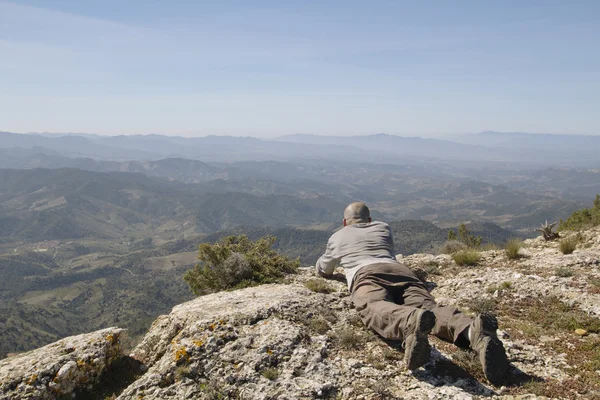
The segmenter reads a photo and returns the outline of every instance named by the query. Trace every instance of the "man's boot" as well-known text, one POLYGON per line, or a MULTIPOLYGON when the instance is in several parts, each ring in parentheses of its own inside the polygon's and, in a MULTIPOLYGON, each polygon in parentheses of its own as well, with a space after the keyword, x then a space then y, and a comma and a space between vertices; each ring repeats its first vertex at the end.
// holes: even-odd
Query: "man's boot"
POLYGON ((434 313, 428 310, 417 309, 412 315, 408 321, 404 335, 405 339, 403 345, 405 351, 404 360, 406 367, 410 370, 416 369, 425 364, 429 361, 431 348, 428 340, 428 336, 435 324, 436 319, 434 313))
POLYGON ((471 342, 471 348, 478 353, 479 357, 485 376, 491 383, 496 384, 501 382, 508 369, 509 365, 504 347, 502 343, 498 338, 496 334, 498 327, 497 319, 492 315, 485 313, 477 316, 470 326, 470 331, 469 335, 471 342))

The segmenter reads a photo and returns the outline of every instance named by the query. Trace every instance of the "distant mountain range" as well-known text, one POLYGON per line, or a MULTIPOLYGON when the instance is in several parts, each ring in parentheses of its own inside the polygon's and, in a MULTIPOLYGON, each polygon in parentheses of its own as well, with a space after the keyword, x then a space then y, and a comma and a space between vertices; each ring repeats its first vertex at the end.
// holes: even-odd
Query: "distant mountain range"
POLYGON ((508 162, 526 165, 588 166, 600 166, 600 161, 597 156, 600 152, 600 136, 556 135, 544 135, 521 133, 482 132, 478 134, 458 136, 453 140, 431 139, 416 137, 406 137, 384 134, 361 136, 342 136, 292 135, 282 137, 277 140, 291 143, 306 144, 333 145, 337 143, 362 149, 367 153, 377 152, 384 157, 388 152, 393 152, 398 156, 407 155, 425 157, 425 161, 432 158, 437 160, 479 162, 485 163, 494 162, 508 162))
POLYGON ((504 132, 486 131, 475 134, 454 136, 451 139, 456 142, 489 147, 495 147, 515 149, 549 150, 556 151, 581 151, 585 152, 588 149, 600 149, 600 135, 596 136, 588 135, 554 134, 538 134, 518 132, 504 132))
POLYGON ((137 149, 128 149, 109 146, 97 143, 86 137, 76 136, 49 137, 32 134, 27 135, 4 132, 0 132, 0 147, 5 149, 16 148, 30 149, 34 148, 43 149, 51 153, 58 154, 70 157, 86 157, 102 159, 120 160, 133 159, 148 159, 159 154, 149 154, 137 149))
POLYGON ((154 160, 162 158, 184 158, 215 162, 278 160, 290 161, 297 160, 316 160, 357 161, 412 165, 430 162, 447 161, 453 162, 516 163, 523 165, 558 166, 599 166, 600 136, 561 135, 541 135, 522 133, 507 133, 483 132, 479 134, 456 137, 452 140, 429 139, 381 134, 361 136, 344 136, 289 135, 272 140, 264 140, 250 137, 214 136, 191 138, 157 135, 103 136, 90 135, 80 136, 75 135, 57 136, 0 132, 0 149, 34 149, 44 154, 117 161, 132 160, 154 160))

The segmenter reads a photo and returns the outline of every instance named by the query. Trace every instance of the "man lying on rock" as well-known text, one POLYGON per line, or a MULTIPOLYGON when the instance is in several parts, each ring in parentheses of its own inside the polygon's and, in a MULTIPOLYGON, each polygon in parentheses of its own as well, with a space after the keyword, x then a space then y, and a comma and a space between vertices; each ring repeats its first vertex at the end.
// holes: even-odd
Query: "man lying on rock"
POLYGON ((351 297, 364 324, 384 338, 401 341, 405 350, 404 360, 408 369, 415 370, 429 361, 431 347, 427 338, 430 332, 440 338, 451 342, 460 347, 469 347, 477 352, 485 374, 490 382, 499 383, 508 369, 507 357, 502 343, 496 335, 497 321, 494 316, 482 313, 473 319, 452 307, 438 305, 423 283, 411 269, 396 261, 394 255, 393 240, 390 227, 384 222, 372 222, 368 208, 364 203, 356 202, 349 205, 344 211, 343 228, 332 235, 328 242, 325 254, 321 256, 315 266, 318 274, 324 277, 331 276, 339 263, 345 270, 351 297))

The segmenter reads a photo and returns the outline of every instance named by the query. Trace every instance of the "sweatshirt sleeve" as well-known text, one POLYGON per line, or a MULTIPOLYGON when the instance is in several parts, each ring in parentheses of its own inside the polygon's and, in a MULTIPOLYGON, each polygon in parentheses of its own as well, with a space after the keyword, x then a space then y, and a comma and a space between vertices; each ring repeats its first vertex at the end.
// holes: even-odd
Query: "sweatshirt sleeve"
POLYGON ((322 276, 328 276, 333 274, 335 268, 338 264, 339 260, 334 257, 333 252, 334 245, 333 244, 332 238, 330 238, 327 244, 326 250, 324 254, 320 257, 315 266, 318 274, 322 276))

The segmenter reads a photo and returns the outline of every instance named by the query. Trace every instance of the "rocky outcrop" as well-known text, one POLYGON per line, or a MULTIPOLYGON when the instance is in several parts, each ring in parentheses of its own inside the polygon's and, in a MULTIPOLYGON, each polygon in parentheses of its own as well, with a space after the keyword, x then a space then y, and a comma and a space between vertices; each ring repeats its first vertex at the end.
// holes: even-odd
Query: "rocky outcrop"
POLYGON ((268 285, 231 292, 224 292, 202 297, 174 308, 170 315, 161 317, 155 322, 141 344, 133 352, 132 356, 146 363, 149 369, 143 376, 120 395, 120 400, 141 397, 145 399, 159 399, 202 398, 218 392, 228 396, 258 399, 282 395, 298 398, 323 393, 334 388, 342 374, 339 368, 323 358, 327 354, 328 338, 324 335, 311 335, 306 324, 318 316, 319 310, 329 309, 340 310, 348 308, 347 297, 341 291, 331 295, 317 294, 298 284, 290 285, 268 285))
MULTIPOLYGON (((404 369, 400 344, 384 341, 365 329, 353 309, 343 276, 339 274, 325 282, 314 276, 313 270, 304 270, 285 284, 269 285, 203 296, 174 308, 172 312, 157 319, 143 340, 129 355, 144 364, 142 373, 118 395, 118 399, 304 399, 319 398, 364 399, 401 398, 405 399, 536 398, 600 398, 600 319, 600 229, 579 233, 577 250, 569 255, 561 254, 558 243, 536 239, 526 241, 518 259, 509 260, 503 250, 484 251, 479 265, 472 267, 458 267, 450 256, 421 254, 398 258, 412 268, 429 272, 428 282, 438 302, 455 306, 472 313, 483 306, 496 308, 501 327, 498 333, 505 345, 512 368, 505 386, 495 387, 486 382, 472 354, 434 338, 431 362, 421 369, 411 372, 404 369), (310 285, 317 278, 321 285, 310 285), (307 287, 323 291, 318 294, 307 287)), ((38 393, 52 393, 50 383, 60 376, 73 376, 72 381, 58 380, 65 393, 78 385, 89 385, 94 379, 83 380, 71 361, 82 359, 96 366, 95 358, 107 360, 112 357, 81 357, 75 345, 58 345, 68 339, 35 351, 45 355, 62 348, 75 348, 57 363, 31 368, 13 358, 0 362, 0 379, 4 393, 38 393), (11 367, 11 383, 5 383, 11 367), (48 370, 43 377, 35 371, 48 370)), ((105 330, 75 338, 86 343, 94 336, 108 345, 105 330)), ((32 352, 21 356, 26 365, 34 357, 32 352)))
POLYGON ((69 397, 77 390, 91 389, 105 370, 110 367, 113 362, 122 356, 120 344, 124 330, 119 328, 108 328, 95 332, 66 338, 38 349, 9 358, 0 361, 0 399, 4 400, 29 399, 52 399, 69 397))

